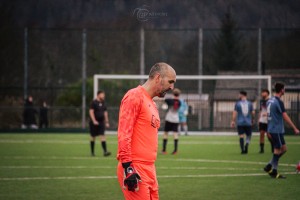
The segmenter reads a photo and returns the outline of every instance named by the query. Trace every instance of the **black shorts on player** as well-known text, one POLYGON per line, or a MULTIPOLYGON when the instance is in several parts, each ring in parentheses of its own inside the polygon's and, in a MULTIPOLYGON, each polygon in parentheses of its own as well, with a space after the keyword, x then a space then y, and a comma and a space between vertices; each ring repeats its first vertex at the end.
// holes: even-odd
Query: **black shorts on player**
POLYGON ((284 137, 284 134, 274 133, 270 133, 270 134, 272 138, 273 144, 275 149, 279 149, 284 145, 286 144, 284 137))
POLYGON ((268 125, 265 123, 261 123, 260 121, 259 126, 259 131, 262 131, 267 132, 268 125))
POLYGON ((239 135, 246 134, 247 136, 251 136, 252 134, 252 127, 250 126, 237 126, 238 134, 239 135))
POLYGON ((179 123, 174 123, 167 121, 166 120, 165 125, 164 131, 167 132, 171 131, 176 132, 178 132, 178 127, 179 123))
POLYGON ((90 122, 89 124, 90 130, 90 134, 93 138, 94 137, 101 135, 104 135, 105 131, 105 125, 106 124, 102 123, 98 125, 94 125, 93 122, 90 122))

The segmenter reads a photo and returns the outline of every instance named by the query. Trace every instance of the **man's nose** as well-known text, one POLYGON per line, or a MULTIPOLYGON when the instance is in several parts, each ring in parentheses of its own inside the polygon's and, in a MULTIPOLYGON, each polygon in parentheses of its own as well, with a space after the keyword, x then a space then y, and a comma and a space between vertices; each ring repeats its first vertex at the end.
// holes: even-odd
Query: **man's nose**
POLYGON ((174 88, 174 83, 172 83, 170 87, 171 90, 175 89, 174 88))

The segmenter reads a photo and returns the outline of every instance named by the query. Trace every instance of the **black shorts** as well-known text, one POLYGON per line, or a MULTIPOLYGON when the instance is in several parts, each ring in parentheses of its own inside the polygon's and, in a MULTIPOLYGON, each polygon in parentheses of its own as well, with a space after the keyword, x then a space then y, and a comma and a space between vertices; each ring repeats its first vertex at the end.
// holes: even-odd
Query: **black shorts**
POLYGON ((105 130, 105 126, 104 123, 100 123, 99 125, 95 125, 91 122, 89 123, 90 131, 90 135, 93 137, 101 135, 104 135, 105 130))
POLYGON ((237 127, 238 133, 238 135, 246 134, 247 136, 251 136, 252 134, 252 127, 250 126, 239 126, 237 127))
POLYGON ((166 121, 165 124, 165 126, 164 131, 167 132, 171 131, 176 132, 178 132, 178 127, 179 123, 174 123, 166 121))
POLYGON ((259 123, 259 131, 262 131, 267 132, 267 129, 268 127, 266 123, 259 123))
POLYGON ((285 143, 284 134, 276 133, 270 133, 271 137, 272 137, 272 141, 275 149, 280 149, 283 145, 287 144, 285 143))

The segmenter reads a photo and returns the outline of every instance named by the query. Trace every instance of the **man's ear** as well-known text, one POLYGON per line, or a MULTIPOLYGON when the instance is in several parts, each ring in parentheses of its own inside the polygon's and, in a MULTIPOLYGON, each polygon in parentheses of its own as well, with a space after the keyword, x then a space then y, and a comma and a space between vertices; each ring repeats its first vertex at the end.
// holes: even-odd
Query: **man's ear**
POLYGON ((161 76, 158 72, 155 76, 155 81, 156 83, 160 82, 161 76))

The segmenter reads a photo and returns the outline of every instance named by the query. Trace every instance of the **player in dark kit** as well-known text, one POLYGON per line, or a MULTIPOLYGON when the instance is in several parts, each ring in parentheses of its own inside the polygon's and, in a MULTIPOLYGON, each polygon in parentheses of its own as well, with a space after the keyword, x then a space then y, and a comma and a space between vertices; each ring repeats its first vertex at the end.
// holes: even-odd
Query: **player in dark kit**
POLYGON ((235 127, 236 122, 237 120, 237 128, 239 137, 241 152, 243 154, 247 154, 248 152, 248 148, 251 140, 252 132, 252 127, 254 120, 254 112, 253 107, 251 102, 247 100, 247 92, 243 91, 240 91, 239 98, 240 100, 236 102, 232 117, 231 127, 235 127), (244 147, 244 136, 246 133, 246 144, 244 147))
POLYGON ((89 112, 90 118, 90 124, 89 122, 90 129, 90 133, 91 137, 90 141, 91 155, 95 156, 94 150, 95 144, 95 140, 96 136, 100 136, 100 139, 102 147, 104 152, 104 156, 108 156, 112 154, 111 153, 107 151, 106 138, 104 132, 105 134, 105 130, 106 126, 108 129, 109 125, 108 114, 106 105, 104 99, 105 101, 105 95, 104 91, 99 91, 97 92, 97 96, 95 100, 93 100, 90 106, 89 112))
POLYGON ((287 149, 284 137, 284 131, 285 133, 284 124, 284 120, 294 129, 295 134, 299 134, 299 131, 285 111, 284 103, 279 99, 284 95, 285 91, 284 84, 280 83, 275 83, 275 92, 276 92, 275 96, 268 100, 267 104, 268 120, 268 131, 271 135, 274 147, 274 151, 273 156, 270 162, 264 167, 264 171, 268 173, 272 178, 277 178, 282 179, 286 178, 277 172, 277 168, 280 157, 287 151, 287 149))
POLYGON ((269 94, 270 94, 269 90, 265 89, 264 88, 261 92, 261 96, 262 98, 260 101, 260 105, 259 122, 260 142, 260 152, 258 153, 264 153, 264 146, 265 134, 266 134, 271 145, 271 151, 273 154, 273 145, 270 134, 268 133, 267 132, 268 123, 267 110, 267 102, 269 98, 269 94))

